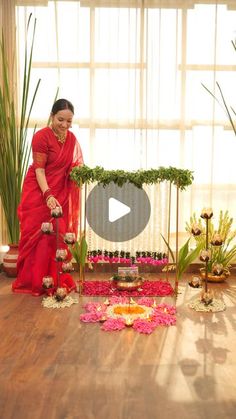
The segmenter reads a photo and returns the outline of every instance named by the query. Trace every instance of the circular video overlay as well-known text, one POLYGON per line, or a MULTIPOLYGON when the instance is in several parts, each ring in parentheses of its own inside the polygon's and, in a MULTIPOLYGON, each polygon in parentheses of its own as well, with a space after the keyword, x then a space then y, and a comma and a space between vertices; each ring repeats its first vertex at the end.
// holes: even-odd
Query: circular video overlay
POLYGON ((86 214, 88 223, 94 232, 102 238, 112 242, 123 242, 132 239, 140 234, 146 226, 150 218, 151 208, 149 199, 145 191, 136 187, 133 185, 128 183, 120 187, 112 182, 108 186, 96 185, 91 191, 87 199, 86 206, 86 214))

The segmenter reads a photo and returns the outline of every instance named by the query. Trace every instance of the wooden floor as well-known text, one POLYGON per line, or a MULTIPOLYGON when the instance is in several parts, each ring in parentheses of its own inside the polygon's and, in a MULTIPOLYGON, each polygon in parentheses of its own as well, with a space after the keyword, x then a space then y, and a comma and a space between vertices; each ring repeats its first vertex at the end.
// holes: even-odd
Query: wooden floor
MULTIPOLYGON (((201 314, 190 309, 187 304, 199 294, 199 290, 188 287, 186 279, 181 283, 177 300, 177 325, 167 328, 161 327, 149 336, 138 334, 131 328, 127 328, 120 332, 101 332, 99 324, 81 324, 79 318, 83 304, 93 298, 78 297, 80 303, 64 309, 46 309, 41 306, 41 298, 26 295, 12 294, 10 288, 11 280, 0 274, 0 321, 1 325, 0 352, 0 419, 31 419, 202 419, 236 419, 236 279, 228 279, 227 283, 211 285, 225 301, 227 308, 225 312, 214 314, 201 314)), ((175 303, 172 297, 156 300, 175 303)))

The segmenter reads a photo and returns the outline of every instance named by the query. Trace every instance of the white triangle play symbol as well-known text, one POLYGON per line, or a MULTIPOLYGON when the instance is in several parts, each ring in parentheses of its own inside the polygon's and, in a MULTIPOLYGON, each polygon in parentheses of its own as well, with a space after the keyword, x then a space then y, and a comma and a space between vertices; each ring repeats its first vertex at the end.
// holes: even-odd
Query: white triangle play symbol
POLYGON ((118 200, 114 198, 109 198, 109 221, 112 222, 116 221, 117 220, 127 214, 131 211, 130 207, 124 204, 118 200))

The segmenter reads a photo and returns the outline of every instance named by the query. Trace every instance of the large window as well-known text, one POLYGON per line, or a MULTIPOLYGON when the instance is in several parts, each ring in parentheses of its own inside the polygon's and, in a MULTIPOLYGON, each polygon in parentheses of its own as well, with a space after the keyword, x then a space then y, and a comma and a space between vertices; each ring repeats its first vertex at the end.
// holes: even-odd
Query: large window
MULTIPOLYGON (((73 129, 80 141, 86 162, 89 166, 101 165, 108 168, 138 169, 172 165, 193 170, 195 180, 191 188, 181 194, 181 212, 180 229, 184 232, 185 222, 193 211, 199 212, 203 206, 212 206, 216 214, 221 209, 228 209, 232 217, 236 212, 236 173, 235 168, 236 140, 224 112, 202 86, 202 82, 214 93, 215 81, 219 82, 229 103, 234 104, 236 100, 235 88, 236 82, 236 53, 230 43, 236 33, 236 14, 232 2, 194 1, 110 1, 48 1, 47 7, 17 7, 17 29, 19 52, 19 74, 22 74, 21 61, 23 54, 26 22, 30 12, 37 18, 36 37, 33 60, 32 83, 41 78, 41 84, 33 112, 32 127, 35 121, 39 127, 46 123, 56 91, 59 86, 59 96, 68 98, 75 104, 76 114, 73 129)), ((159 238, 152 246, 161 246, 159 238)), ((164 216, 159 211, 159 218, 164 216)))

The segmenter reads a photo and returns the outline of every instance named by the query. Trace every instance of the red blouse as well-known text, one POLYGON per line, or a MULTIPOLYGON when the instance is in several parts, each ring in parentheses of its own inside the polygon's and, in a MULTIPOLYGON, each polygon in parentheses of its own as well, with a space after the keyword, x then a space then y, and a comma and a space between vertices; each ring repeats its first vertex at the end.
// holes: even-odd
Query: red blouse
MULTIPOLYGON (((59 153, 63 144, 59 141, 50 127, 45 127, 37 132, 34 136, 32 142, 33 164, 34 169, 39 168, 45 168, 47 164, 49 164, 56 160, 59 153)), ((74 137, 74 134, 68 130, 65 142, 70 138, 67 137, 71 136, 74 137)))

